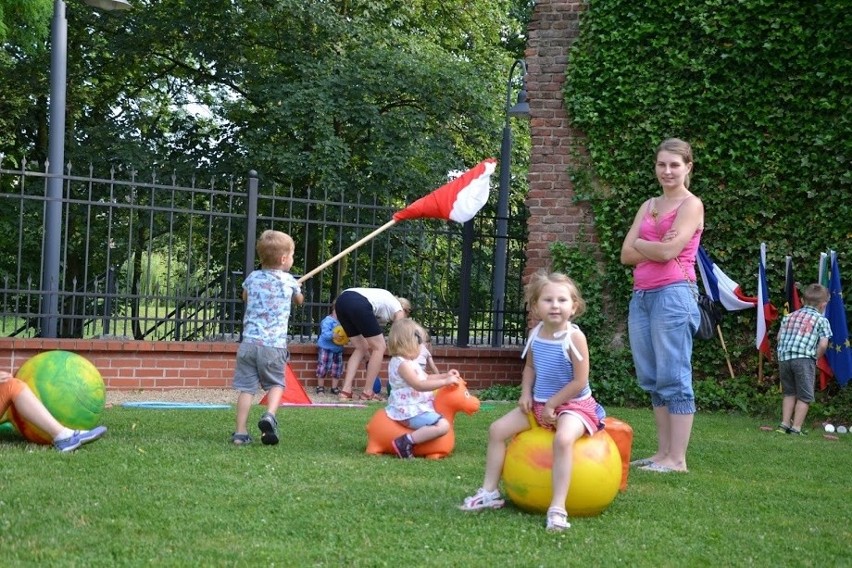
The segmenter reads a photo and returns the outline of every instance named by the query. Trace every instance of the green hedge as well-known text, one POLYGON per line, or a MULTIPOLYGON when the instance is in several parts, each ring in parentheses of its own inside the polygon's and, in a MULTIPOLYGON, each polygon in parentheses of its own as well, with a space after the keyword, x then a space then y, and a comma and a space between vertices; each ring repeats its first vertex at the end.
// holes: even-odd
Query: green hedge
MULTIPOLYGON (((620 245, 639 204, 660 191, 654 175, 654 149, 662 139, 675 135, 692 143, 695 155, 692 190, 704 200, 707 222, 702 244, 725 272, 740 283, 745 293, 755 295, 760 242, 767 242, 767 275, 771 302, 783 306, 784 256, 793 257, 797 280, 804 285, 817 279, 819 252, 837 250, 847 297, 852 298, 852 258, 850 254, 852 115, 850 108, 852 14, 846 1, 741 0, 736 2, 677 0, 662 3, 639 0, 590 0, 581 20, 580 35, 569 55, 565 89, 566 106, 574 124, 587 135, 587 155, 575 156, 577 167, 571 172, 577 199, 590 202, 595 215, 596 246, 590 250, 554 245, 555 266, 563 266, 582 282, 584 295, 600 298, 600 311, 583 317, 582 327, 600 343, 593 368, 607 378, 595 384, 597 394, 604 390, 614 405, 633 401, 635 388, 621 384, 621 376, 631 375, 624 331, 631 272, 619 262, 620 245)), ((775 412, 780 403, 775 363, 764 360, 761 375, 754 343, 756 310, 727 314, 721 327, 736 377, 731 380, 720 341, 699 342, 694 353, 698 404, 714 409, 775 412)), ((852 413, 836 403, 835 388, 821 394, 811 416, 824 412, 852 413)), ((774 339, 777 321, 770 330, 774 339)))

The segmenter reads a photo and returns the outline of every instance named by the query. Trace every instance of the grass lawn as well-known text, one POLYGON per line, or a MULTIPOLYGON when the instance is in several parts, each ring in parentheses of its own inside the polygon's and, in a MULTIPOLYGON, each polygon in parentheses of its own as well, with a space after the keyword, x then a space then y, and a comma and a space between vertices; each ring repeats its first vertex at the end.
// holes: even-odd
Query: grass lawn
MULTIPOLYGON (((105 438, 68 455, 7 436, 0 441, 0 566, 555 566, 850 566, 852 559, 852 433, 830 442, 819 431, 802 438, 759 430, 761 425, 774 422, 739 416, 698 414, 689 455, 690 474, 665 474, 631 471, 629 486, 600 517, 572 519, 572 528, 561 534, 546 533, 543 518, 513 508, 465 514, 455 507, 481 484, 487 425, 510 408, 509 403, 488 403, 476 416, 457 416, 455 454, 441 461, 407 460, 366 455, 364 425, 376 408, 283 408, 279 414, 283 442, 272 448, 257 443, 241 448, 229 444, 234 410, 158 410, 115 407, 104 410, 103 423, 110 428, 105 438)), ((656 445, 651 410, 608 408, 609 413, 634 427, 633 457, 648 456, 656 445)))

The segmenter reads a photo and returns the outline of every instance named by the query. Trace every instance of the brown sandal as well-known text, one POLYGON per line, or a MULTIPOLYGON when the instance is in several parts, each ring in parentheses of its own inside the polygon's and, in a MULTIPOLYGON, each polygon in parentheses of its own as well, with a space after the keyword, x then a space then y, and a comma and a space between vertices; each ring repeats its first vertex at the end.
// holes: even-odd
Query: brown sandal
POLYGON ((358 400, 368 402, 384 402, 385 400, 380 394, 376 393, 369 393, 365 391, 361 391, 358 395, 358 400))
POLYGON ((342 402, 351 401, 352 401, 353 397, 353 396, 352 392, 349 392, 341 390, 338 394, 338 401, 342 402))

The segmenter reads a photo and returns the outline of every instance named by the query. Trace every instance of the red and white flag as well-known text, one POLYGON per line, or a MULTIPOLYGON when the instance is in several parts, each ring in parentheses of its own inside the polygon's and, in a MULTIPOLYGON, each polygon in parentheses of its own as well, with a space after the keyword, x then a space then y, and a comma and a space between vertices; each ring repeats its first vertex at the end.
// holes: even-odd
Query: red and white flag
POLYGON ((448 220, 464 223, 472 219, 487 202, 490 188, 490 177, 496 168, 496 161, 492 158, 483 161, 454 180, 442 186, 394 214, 391 220, 310 271, 297 280, 300 284, 352 251, 356 249, 400 221, 421 218, 432 218, 448 220))
POLYGON ((461 223, 469 221, 484 206, 488 199, 490 187, 490 178, 496 167, 496 160, 492 158, 483 161, 457 178, 414 202, 402 210, 393 215, 393 221, 400 221, 421 218, 431 218, 451 220, 461 223))

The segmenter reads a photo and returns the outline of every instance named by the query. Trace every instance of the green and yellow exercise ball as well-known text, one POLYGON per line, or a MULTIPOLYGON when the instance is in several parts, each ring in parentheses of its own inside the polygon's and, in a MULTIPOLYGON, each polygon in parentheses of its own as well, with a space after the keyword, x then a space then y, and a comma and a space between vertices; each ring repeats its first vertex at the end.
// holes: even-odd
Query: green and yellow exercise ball
MULTIPOLYGON (((570 516, 586 517, 600 514, 611 504, 619 490, 622 478, 622 462, 618 447, 612 438, 604 429, 591 436, 583 436, 574 444, 572 473, 565 508, 570 516)), ((518 507, 529 512, 542 513, 547 512, 552 496, 553 432, 540 427, 531 417, 532 428, 515 436, 508 445, 502 475, 504 488, 509 499, 518 507)))
MULTIPOLYGON (((53 350, 38 354, 25 362, 15 376, 27 384, 48 410, 61 424, 71 429, 89 430, 98 425, 105 405, 105 388, 103 379, 97 368, 85 358, 75 353, 59 350, 53 350)), ((10 418, 20 434, 31 442, 43 444, 52 444, 52 438, 40 429, 29 423, 16 412, 13 405, 10 409, 10 418)))

